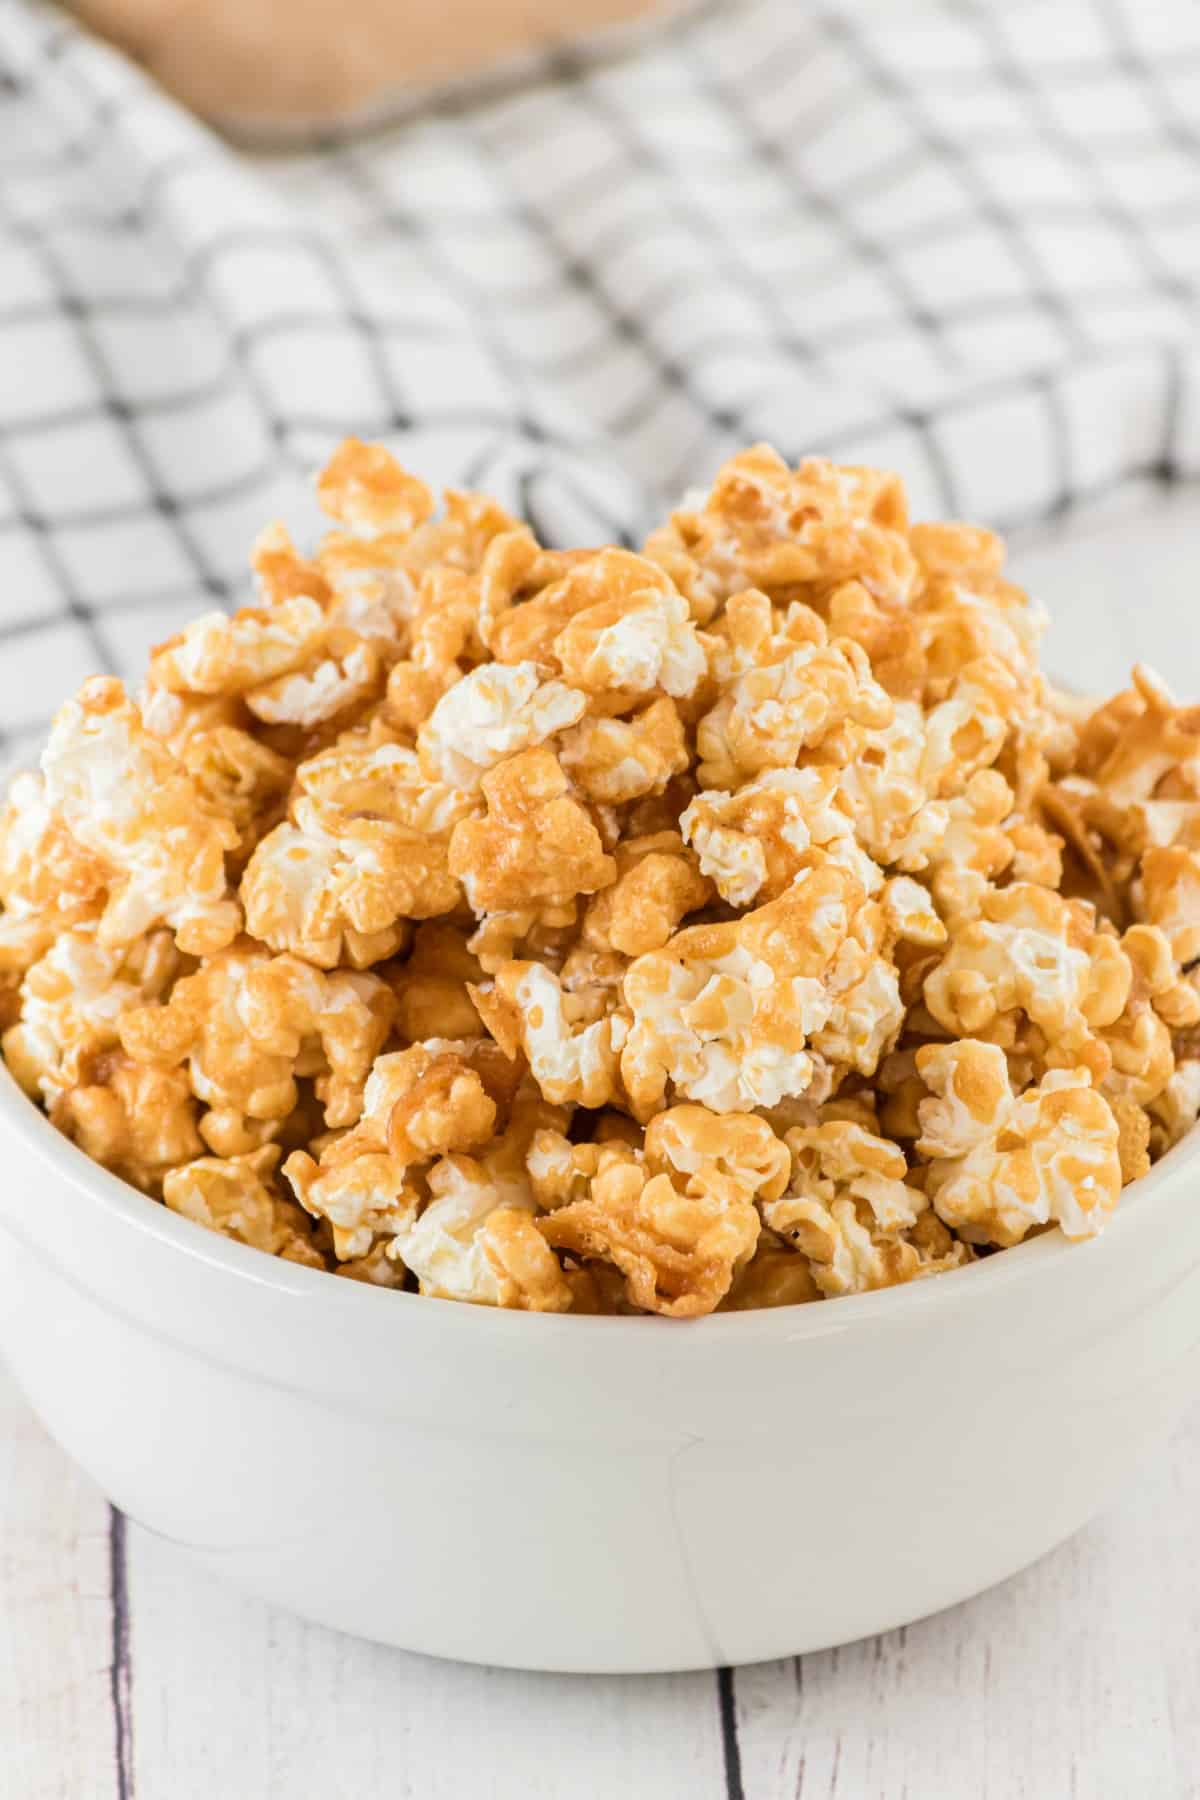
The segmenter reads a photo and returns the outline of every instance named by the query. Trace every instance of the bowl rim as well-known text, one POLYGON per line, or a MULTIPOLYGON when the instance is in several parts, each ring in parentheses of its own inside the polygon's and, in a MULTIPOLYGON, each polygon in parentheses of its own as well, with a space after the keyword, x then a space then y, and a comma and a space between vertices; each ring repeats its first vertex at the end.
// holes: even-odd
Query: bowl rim
MULTIPOLYGON (((1117 1255, 1128 1232, 1146 1229, 1149 1209, 1159 1207, 1188 1162, 1200 1159, 1200 1126, 1194 1129, 1133 1184, 1138 1199, 1121 1202, 1103 1230, 1090 1240, 1070 1241, 1059 1231, 1049 1231, 978 1261, 923 1280, 838 1298, 836 1304, 814 1303, 715 1313, 691 1320, 669 1320, 656 1315, 571 1315, 531 1312, 453 1301, 432 1307, 430 1297, 338 1278, 329 1271, 292 1263, 226 1237, 174 1212, 100 1165, 58 1131, 38 1105, 20 1088, 0 1055, 0 1133, 11 1132, 43 1164, 119 1223, 196 1263, 290 1299, 309 1301, 328 1311, 350 1306, 363 1319, 365 1305, 414 1308, 455 1330, 626 1334, 653 1330, 687 1342, 721 1335, 793 1340, 897 1321, 932 1307, 953 1310, 990 1291, 1079 1257, 1117 1255)), ((12 1235, 44 1254, 18 1229, 12 1235)))

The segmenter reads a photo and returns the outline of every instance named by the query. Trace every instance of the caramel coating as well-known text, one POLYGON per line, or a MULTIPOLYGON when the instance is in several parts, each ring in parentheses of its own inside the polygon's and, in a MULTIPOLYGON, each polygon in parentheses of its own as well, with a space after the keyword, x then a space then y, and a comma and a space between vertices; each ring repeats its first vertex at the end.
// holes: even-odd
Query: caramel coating
POLYGON ((1038 667, 1043 615, 1005 577, 1002 541, 970 524, 910 522, 902 483, 891 473, 747 449, 635 550, 552 549, 485 495, 435 495, 378 444, 340 445, 316 488, 333 527, 308 555, 276 524, 253 547, 254 591, 234 614, 207 613, 153 652, 140 690, 97 676, 57 715, 39 772, 17 776, 0 811, 0 1048, 15 1079, 86 1154, 186 1219, 253 1249, 387 1290, 519 1310, 668 1316, 812 1303, 936 1276, 1048 1228, 1078 1239, 1102 1230, 1122 1192, 1191 1129, 1200 1113, 1200 707, 1181 705, 1148 669, 1101 706, 1056 695, 1038 667))

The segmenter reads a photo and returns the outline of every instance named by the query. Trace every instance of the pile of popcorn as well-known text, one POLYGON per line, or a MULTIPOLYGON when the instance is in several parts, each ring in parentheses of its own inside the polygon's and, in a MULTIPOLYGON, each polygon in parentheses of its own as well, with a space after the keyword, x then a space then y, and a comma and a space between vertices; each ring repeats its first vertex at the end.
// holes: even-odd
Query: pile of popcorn
POLYGON ((1122 1190, 1191 1127, 1200 1109, 1200 708, 1181 708, 1150 672, 1099 707, 1053 692, 1037 665, 1042 616, 1002 575, 1003 545, 985 529, 909 522, 902 483, 887 473, 811 460, 794 470, 763 446, 736 457, 635 554, 618 548, 553 551, 488 498, 450 492, 443 507, 382 448, 348 441, 319 479, 332 528, 310 561, 277 525, 255 547, 256 605, 203 617, 154 652, 136 698, 111 678, 90 679, 58 715, 38 773, 17 777, 0 818, 0 1044, 15 1080, 85 1152, 177 1213, 259 1250, 374 1284, 508 1308, 694 1315, 860 1293, 940 1272, 1054 1226, 1076 1239, 1100 1230, 1122 1190))

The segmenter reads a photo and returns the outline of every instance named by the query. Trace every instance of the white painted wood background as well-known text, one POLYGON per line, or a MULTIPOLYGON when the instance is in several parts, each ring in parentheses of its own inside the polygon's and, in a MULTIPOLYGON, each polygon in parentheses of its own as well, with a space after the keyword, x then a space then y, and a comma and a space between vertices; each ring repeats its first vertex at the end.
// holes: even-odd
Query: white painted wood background
MULTIPOLYGON (((902 1631, 827 1653, 714 1675, 605 1679, 535 1676, 446 1664, 353 1641, 242 1598, 193 1568, 181 1553, 114 1515, 99 1492, 51 1443, 0 1371, 0 1800, 647 1800, 1142 1800, 1187 1800, 1200 1795, 1200 1406, 1104 1517, 1042 1563, 982 1598, 902 1631)), ((1160 663, 1181 691, 1200 697, 1200 498, 1186 495, 1134 516, 1073 531, 1070 543, 1027 547, 1016 566, 1054 612, 1047 659, 1057 674, 1087 692, 1117 685, 1135 655, 1160 663)))

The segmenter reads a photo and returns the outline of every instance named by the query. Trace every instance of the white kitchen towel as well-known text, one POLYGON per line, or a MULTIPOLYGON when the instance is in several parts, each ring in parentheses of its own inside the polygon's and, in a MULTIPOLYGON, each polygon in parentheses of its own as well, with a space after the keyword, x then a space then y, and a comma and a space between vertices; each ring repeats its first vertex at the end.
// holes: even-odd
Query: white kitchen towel
POLYGON ((11 752, 35 738, 60 696, 97 667, 136 672, 148 646, 200 609, 247 599, 246 550, 260 525, 282 511, 303 524, 309 475, 343 433, 383 439, 428 480, 496 491, 553 542, 635 538, 650 517, 737 447, 766 437, 792 458, 815 451, 899 468, 918 512, 977 518, 1007 529, 1054 517, 1103 493, 1200 474, 1196 292, 1200 277, 1200 8, 1134 0, 1050 0, 942 5, 732 0, 689 8, 621 54, 562 50, 519 75, 406 103, 390 121, 284 153, 223 142, 57 11, 0 0, 0 728, 11 752))

